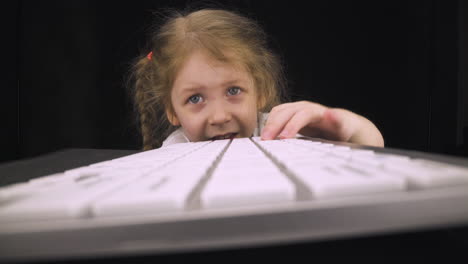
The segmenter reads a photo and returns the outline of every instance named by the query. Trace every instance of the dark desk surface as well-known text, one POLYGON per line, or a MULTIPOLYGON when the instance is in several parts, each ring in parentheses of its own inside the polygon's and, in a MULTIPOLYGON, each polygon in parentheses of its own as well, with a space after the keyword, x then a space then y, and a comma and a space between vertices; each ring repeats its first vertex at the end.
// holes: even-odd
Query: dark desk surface
POLYGON ((124 150, 102 149, 66 149, 27 159, 4 163, 0 163, 0 186, 26 181, 30 179, 48 175, 65 171, 65 170, 119 157, 133 154, 138 152, 138 150, 124 150))

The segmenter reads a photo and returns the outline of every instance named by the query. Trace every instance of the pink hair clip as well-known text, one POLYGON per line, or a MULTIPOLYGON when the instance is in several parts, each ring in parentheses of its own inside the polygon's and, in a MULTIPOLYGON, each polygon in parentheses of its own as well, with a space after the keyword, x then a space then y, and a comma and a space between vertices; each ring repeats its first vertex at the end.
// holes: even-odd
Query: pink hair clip
POLYGON ((148 53, 147 56, 148 60, 152 60, 153 51, 152 53, 152 51, 148 53))

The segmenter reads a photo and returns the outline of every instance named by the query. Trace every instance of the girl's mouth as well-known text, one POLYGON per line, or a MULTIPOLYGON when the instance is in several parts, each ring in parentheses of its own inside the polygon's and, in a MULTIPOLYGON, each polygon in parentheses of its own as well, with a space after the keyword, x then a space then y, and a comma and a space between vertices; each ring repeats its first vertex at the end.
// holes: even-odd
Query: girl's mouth
POLYGON ((235 138, 238 133, 226 133, 228 134, 220 135, 216 136, 211 138, 210 140, 216 140, 231 139, 235 138))

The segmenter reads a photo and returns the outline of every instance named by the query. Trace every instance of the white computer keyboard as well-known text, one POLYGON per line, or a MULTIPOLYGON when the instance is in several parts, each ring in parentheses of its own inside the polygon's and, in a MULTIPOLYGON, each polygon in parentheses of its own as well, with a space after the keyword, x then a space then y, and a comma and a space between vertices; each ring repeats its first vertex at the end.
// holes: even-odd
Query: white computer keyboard
MULTIPOLYGON (((337 144, 322 141, 297 139, 262 141, 258 138, 242 138, 240 139, 178 144, 94 164, 0 188, 0 243, 5 242, 22 247, 29 241, 40 239, 37 233, 76 232, 91 231, 106 237, 103 227, 120 228, 119 232, 130 226, 147 224, 148 233, 165 232, 163 224, 182 229, 198 228, 210 226, 210 231, 198 237, 192 234, 189 238, 200 245, 221 244, 220 239, 228 244, 225 236, 232 236, 236 243, 243 240, 252 241, 250 234, 254 226, 263 225, 267 215, 274 227, 271 233, 262 233, 268 241, 275 240, 275 230, 278 239, 311 238, 328 230, 332 234, 355 232, 367 230, 381 230, 398 227, 398 223, 413 227, 444 223, 460 223, 468 220, 468 164, 454 164, 423 158, 337 144), (453 209, 435 207, 432 211, 418 212, 413 210, 422 205, 444 206, 451 203, 453 209), (386 209, 391 217, 382 220, 363 218, 370 214, 382 214, 386 209), (341 218, 351 217, 357 226, 346 225, 331 217, 341 218), (243 225, 232 224, 237 232, 229 233, 223 228, 230 228, 226 221, 237 221, 243 225), (297 228, 280 230, 286 221, 295 221, 297 228), (431 215, 440 216, 438 220, 431 219, 431 215), (358 213, 348 213, 354 207, 358 213), (315 227, 314 219, 321 225, 315 227), (402 215, 394 219, 394 213, 402 215)), ((169 244, 159 241, 152 248, 167 249, 178 236, 186 243, 187 237, 173 232, 169 244)), ((132 233, 131 238, 113 242, 123 244, 140 238, 132 233)), ((263 236, 254 232, 257 240, 263 236)), ((0 246, 1 254, 7 252, 0 246)))

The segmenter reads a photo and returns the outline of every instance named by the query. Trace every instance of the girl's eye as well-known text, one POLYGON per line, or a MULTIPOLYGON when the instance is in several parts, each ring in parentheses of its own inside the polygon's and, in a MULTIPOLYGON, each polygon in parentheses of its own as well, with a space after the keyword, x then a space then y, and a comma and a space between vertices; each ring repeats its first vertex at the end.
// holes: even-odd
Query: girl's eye
POLYGON ((202 100, 202 99, 201 95, 194 95, 190 97, 189 96, 188 102, 192 104, 197 104, 201 102, 202 100))
POLYGON ((241 91, 242 90, 238 87, 230 87, 228 90, 228 94, 231 95, 236 95, 240 93, 241 91))

